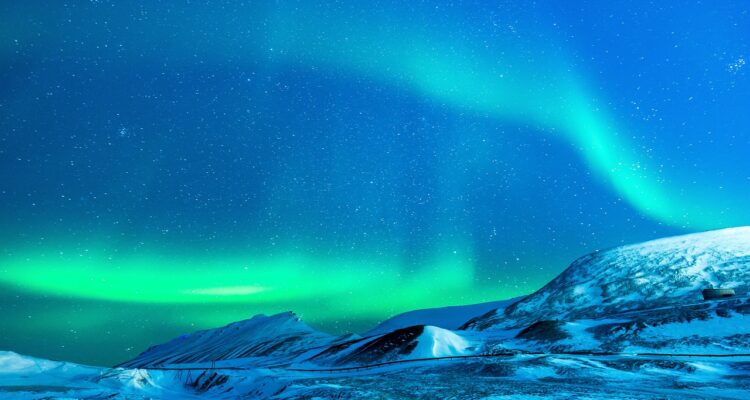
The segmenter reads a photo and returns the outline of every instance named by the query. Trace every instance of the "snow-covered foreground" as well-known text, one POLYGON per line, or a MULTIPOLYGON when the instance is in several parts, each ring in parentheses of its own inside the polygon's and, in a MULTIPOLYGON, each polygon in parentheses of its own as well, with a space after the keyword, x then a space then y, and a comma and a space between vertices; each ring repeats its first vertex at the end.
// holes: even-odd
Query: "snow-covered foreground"
POLYGON ((195 397, 166 371, 151 371, 136 369, 115 369, 85 366, 64 362, 45 360, 21 355, 11 352, 0 352, 0 399, 46 399, 131 398, 188 398, 195 397))
POLYGON ((568 269, 537 292, 523 298, 477 305, 413 311, 391 318, 361 336, 354 334, 337 337, 316 331, 290 312, 269 316, 260 315, 219 328, 190 333, 151 348, 115 369, 82 366, 0 352, 0 398, 275 398, 279 399, 336 398, 605 398, 609 399, 670 398, 750 398, 750 228, 736 228, 658 240, 594 253, 576 260, 568 269), (700 291, 710 287, 735 289, 733 297, 705 301, 700 291))
POLYGON ((37 399, 90 398, 142 399, 155 398, 203 398, 222 399, 255 398, 295 399, 426 398, 488 399, 499 398, 587 398, 591 399, 714 398, 747 399, 750 394, 750 357, 723 358, 701 357, 584 356, 574 355, 520 355, 504 357, 423 361, 397 364, 357 371, 329 372, 303 372, 278 369, 162 371, 157 370, 93 368, 41 360, 4 352, 0 356, 0 398, 37 399))

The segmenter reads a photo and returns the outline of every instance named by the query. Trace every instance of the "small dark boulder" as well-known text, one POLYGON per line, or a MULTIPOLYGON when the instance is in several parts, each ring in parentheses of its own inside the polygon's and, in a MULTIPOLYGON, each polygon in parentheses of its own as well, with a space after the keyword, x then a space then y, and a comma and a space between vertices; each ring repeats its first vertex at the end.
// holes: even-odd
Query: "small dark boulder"
POLYGON ((553 342, 569 338, 571 336, 562 328, 565 323, 559 320, 542 320, 534 323, 521 331, 516 337, 517 339, 532 340, 542 342, 553 342))

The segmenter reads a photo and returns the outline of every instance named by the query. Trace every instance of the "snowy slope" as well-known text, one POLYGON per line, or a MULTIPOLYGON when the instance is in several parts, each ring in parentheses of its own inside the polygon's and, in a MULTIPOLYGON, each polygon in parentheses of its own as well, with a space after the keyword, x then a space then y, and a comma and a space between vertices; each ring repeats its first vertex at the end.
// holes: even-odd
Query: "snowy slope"
POLYGON ((251 358, 256 362, 265 358, 272 362, 279 362, 291 359, 313 348, 329 345, 336 340, 333 336, 319 332, 305 324, 291 311, 270 316, 258 315, 248 320, 239 321, 220 328, 205 330, 181 336, 166 343, 152 347, 134 359, 123 363, 121 367, 138 367, 161 366, 177 364, 193 364, 242 359, 249 363, 251 358))
POLYGON ((478 348, 477 343, 462 336, 459 333, 433 326, 418 325, 399 329, 382 335, 363 338, 335 345, 309 358, 308 363, 319 365, 364 365, 405 360, 463 355, 474 354, 478 348))
POLYGON ((523 296, 510 299, 471 305, 455 306, 417 310, 406 312, 395 316, 381 323, 374 328, 366 332, 361 336, 370 336, 379 335, 403 328, 416 325, 430 325, 447 329, 457 329, 463 324, 470 319, 484 314, 492 310, 501 310, 515 302, 521 300, 523 296))
POLYGON ((4 376, 8 374, 21 373, 39 373, 60 368, 65 365, 74 366, 73 364, 42 359, 27 356, 23 356, 13 352, 5 351, 0 351, 0 376, 4 376))
POLYGON ((526 351, 552 353, 585 352, 684 354, 722 354, 727 355, 750 354, 750 299, 745 297, 722 300, 677 307, 670 307, 624 313, 615 318, 560 320, 540 320, 522 329, 508 330, 488 330, 480 332, 485 348, 489 352, 512 351, 526 351))
POLYGON ((588 254, 578 259, 560 275, 538 291, 504 309, 495 311, 469 321, 463 328, 480 330, 522 327, 541 320, 597 318, 633 310, 682 305, 702 301, 701 290, 710 287, 734 288, 740 294, 747 293, 750 276, 750 227, 740 227, 661 239, 588 254))
POLYGON ((300 372, 264 369, 195 371, 192 377, 185 372, 83 367, 0 352, 0 398, 25 400, 72 399, 259 399, 296 399, 435 398, 470 399, 484 398, 553 399, 583 398, 588 399, 718 398, 747 399, 750 394, 749 357, 735 359, 703 357, 668 359, 657 357, 611 356, 595 358, 584 355, 545 355, 442 361, 432 363, 392 364, 375 369, 356 372, 300 372), (63 364, 70 368, 67 372, 55 370, 63 364))
POLYGON ((588 334, 601 343, 601 348, 608 351, 629 352, 695 353, 712 354, 750 354, 750 300, 748 297, 706 302, 700 304, 645 311, 625 315, 617 321, 599 321, 580 337, 588 334))
POLYGON ((475 349, 474 343, 458 334, 448 330, 433 326, 424 326, 423 334, 418 337, 415 348, 408 355, 409 358, 428 358, 467 355, 473 353, 475 349))
POLYGON ((0 351, 0 398, 5 399, 114 399, 193 398, 192 394, 185 390, 180 380, 176 379, 174 375, 157 371, 112 369, 100 367, 85 366, 72 363, 47 360, 17 354, 12 352, 0 351))

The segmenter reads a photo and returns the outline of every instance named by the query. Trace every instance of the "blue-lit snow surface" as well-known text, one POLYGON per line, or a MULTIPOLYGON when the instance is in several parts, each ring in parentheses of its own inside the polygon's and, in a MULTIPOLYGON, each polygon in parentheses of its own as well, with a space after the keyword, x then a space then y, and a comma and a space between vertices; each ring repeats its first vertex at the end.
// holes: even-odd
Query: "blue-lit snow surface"
POLYGON ((750 391, 748 380, 749 357, 726 359, 703 357, 680 359, 623 356, 521 355, 505 358, 423 362, 400 364, 360 371, 340 372, 302 372, 262 368, 245 370, 167 371, 139 369, 104 369, 40 360, 5 352, 0 354, 0 363, 21 363, 29 367, 3 370, 0 374, 0 397, 13 399, 88 398, 144 399, 149 398, 209 398, 213 399, 256 398, 294 399, 298 398, 343 399, 376 398, 468 398, 475 399, 514 398, 519 399, 538 398, 633 399, 711 397, 746 399, 750 391))

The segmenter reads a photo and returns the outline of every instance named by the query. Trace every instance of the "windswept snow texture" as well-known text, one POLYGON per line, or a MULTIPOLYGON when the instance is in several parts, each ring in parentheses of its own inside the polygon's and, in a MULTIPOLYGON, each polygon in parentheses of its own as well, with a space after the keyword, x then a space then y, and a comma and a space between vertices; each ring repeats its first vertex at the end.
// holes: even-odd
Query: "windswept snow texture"
POLYGON ((143 367, 166 366, 177 364, 195 364, 235 360, 252 359, 252 364, 256 365, 264 359, 277 363, 288 360, 317 347, 330 344, 335 341, 334 337, 317 331, 305 324, 292 311, 271 316, 258 315, 248 320, 236 322, 220 328, 205 330, 181 336, 167 343, 150 348, 133 360, 123 363, 122 367, 143 367))
POLYGON ((517 301, 523 299, 523 296, 511 299, 471 305, 455 306, 417 310, 406 312, 395 316, 381 323, 374 328, 363 334, 363 336, 370 336, 379 335, 399 329, 417 325, 430 325, 446 329, 457 329, 470 319, 484 314, 492 310, 501 310, 517 301))
POLYGON ((306 372, 277 369, 250 369, 246 370, 208 369, 200 371, 158 371, 143 369, 118 369, 96 368, 36 359, 0 351, 0 398, 25 400, 60 399, 274 399, 430 399, 441 398, 464 399, 498 399, 502 398, 539 399, 675 399, 706 398, 747 399, 750 392, 750 358, 722 359, 699 357, 688 359, 668 359, 656 357, 590 357, 578 355, 521 355, 506 357, 397 364, 356 372, 306 372))
POLYGON ((51 361, 22 355, 11 352, 0 351, 0 398, 25 400, 32 399, 148 399, 156 398, 173 399, 184 399, 195 398, 190 390, 184 386, 176 376, 169 372, 134 369, 115 369, 85 366, 66 362, 51 361))
POLYGON ((733 288, 739 294, 746 294, 750 280, 750 227, 740 227, 661 239, 589 254, 578 259, 560 275, 538 291, 509 307, 491 312, 468 322, 463 328, 482 330, 491 329, 520 328, 540 320, 599 318, 634 310, 683 305, 702 301, 701 290, 710 287, 733 288))

